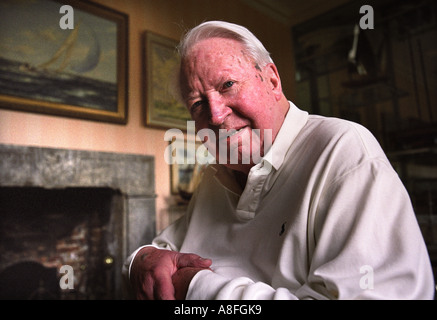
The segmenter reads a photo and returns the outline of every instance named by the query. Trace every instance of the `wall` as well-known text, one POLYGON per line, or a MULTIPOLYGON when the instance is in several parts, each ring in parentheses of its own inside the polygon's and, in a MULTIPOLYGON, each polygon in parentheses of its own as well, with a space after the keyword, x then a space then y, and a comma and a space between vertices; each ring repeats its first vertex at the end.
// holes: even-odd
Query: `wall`
POLYGON ((107 0, 94 1, 127 14, 129 14, 129 116, 127 125, 122 125, 37 114, 0 109, 0 144, 6 144, 88 150, 139 154, 155 156, 157 226, 158 231, 168 224, 167 207, 171 201, 169 167, 164 161, 163 155, 168 142, 163 139, 165 130, 148 128, 144 124, 144 103, 145 99, 142 42, 143 33, 147 30, 178 40, 185 30, 205 20, 219 19, 242 24, 254 32, 272 54, 281 74, 284 90, 288 98, 293 98, 294 69, 292 58, 290 28, 274 21, 259 12, 252 9, 242 2, 229 0, 216 1, 202 0, 129 0, 125 1, 107 0))

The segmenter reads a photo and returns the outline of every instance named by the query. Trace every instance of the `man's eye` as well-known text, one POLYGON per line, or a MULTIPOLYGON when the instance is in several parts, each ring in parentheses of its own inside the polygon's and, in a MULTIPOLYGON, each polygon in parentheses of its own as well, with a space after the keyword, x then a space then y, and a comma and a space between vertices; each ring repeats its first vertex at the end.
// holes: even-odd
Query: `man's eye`
POLYGON ((191 113, 193 113, 197 110, 202 106, 203 102, 204 101, 201 100, 194 102, 191 107, 190 110, 191 113))
POLYGON ((198 101, 197 101, 192 104, 192 108, 194 108, 198 107, 202 105, 202 101, 200 100, 198 101))
POLYGON ((223 88, 227 89, 228 88, 229 88, 233 86, 235 82, 233 81, 228 81, 224 83, 223 88))

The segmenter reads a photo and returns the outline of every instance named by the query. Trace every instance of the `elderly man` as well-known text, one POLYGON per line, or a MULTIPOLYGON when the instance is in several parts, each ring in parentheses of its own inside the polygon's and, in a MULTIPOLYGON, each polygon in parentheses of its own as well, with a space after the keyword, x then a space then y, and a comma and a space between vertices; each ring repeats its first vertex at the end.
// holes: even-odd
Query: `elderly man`
MULTIPOLYGON (((125 265, 135 297, 144 299, 432 299, 434 292, 434 283, 428 254, 407 193, 375 138, 363 126, 343 120, 312 115, 300 110, 283 96, 278 70, 266 50, 256 37, 243 27, 225 22, 211 21, 200 25, 188 32, 179 47, 181 55, 180 80, 181 93, 198 130, 207 129, 219 138, 221 130, 232 131, 233 135, 225 136, 228 159, 209 166, 190 203, 187 214, 156 237, 152 244, 135 250, 125 265), (237 150, 238 161, 228 161, 232 150, 237 150), (247 157, 248 152, 261 155, 261 159, 251 156, 247 157), (271 137, 272 145, 266 145, 266 135, 271 137), (243 148, 243 142, 249 142, 249 148, 243 148)), ((215 153, 218 159, 221 139, 216 139, 215 153)))

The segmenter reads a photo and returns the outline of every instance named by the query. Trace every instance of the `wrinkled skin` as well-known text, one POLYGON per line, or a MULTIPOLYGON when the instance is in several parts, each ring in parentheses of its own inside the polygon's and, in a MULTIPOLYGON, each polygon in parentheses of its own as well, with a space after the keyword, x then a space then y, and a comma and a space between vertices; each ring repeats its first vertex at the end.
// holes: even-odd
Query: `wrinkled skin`
MULTIPOLYGON (((180 77, 181 93, 193 120, 197 131, 207 129, 215 133, 215 137, 220 137, 220 130, 236 130, 233 140, 228 143, 227 155, 231 155, 231 150, 236 150, 238 155, 238 163, 234 163, 228 158, 225 165, 230 168, 248 174, 251 167, 255 165, 255 159, 251 159, 250 163, 243 163, 242 159, 246 153, 264 155, 264 135, 267 129, 271 133, 272 141, 274 141, 290 105, 283 93, 280 78, 275 65, 271 63, 264 66, 260 66, 252 60, 238 41, 230 39, 218 38, 210 38, 199 42, 190 49, 187 57, 182 61, 180 77), (239 141, 250 141, 250 150, 243 149, 242 145, 238 145, 239 141), (252 135, 253 129, 259 130, 260 136, 252 135)), ((219 139, 216 139, 216 145, 207 145, 209 150, 219 159, 219 139)))
POLYGON ((138 252, 132 264, 131 273, 131 284, 137 299, 144 300, 166 300, 185 299, 189 284, 194 276, 198 271, 208 269, 212 262, 208 259, 204 259, 197 255, 157 249, 153 247, 145 247, 138 252))

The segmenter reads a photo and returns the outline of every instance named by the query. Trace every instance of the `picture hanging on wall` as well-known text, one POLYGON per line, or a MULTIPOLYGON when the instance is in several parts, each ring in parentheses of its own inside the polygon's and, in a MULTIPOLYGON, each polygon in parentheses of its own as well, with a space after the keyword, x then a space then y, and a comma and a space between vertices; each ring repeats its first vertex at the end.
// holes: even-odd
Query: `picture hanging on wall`
POLYGON ((200 182, 203 172, 206 167, 206 164, 201 164, 196 160, 196 153, 200 152, 207 153, 206 149, 201 142, 191 140, 193 144, 193 148, 187 147, 187 140, 177 140, 171 142, 172 148, 171 148, 173 163, 171 163, 171 193, 180 195, 184 200, 189 200, 200 182), (191 159, 195 161, 189 161, 188 159, 191 159))
POLYGON ((177 41, 161 36, 151 32, 146 32, 144 37, 145 49, 146 82, 145 87, 147 96, 146 99, 146 125, 153 127, 164 128, 177 128, 187 131, 187 121, 192 120, 188 111, 185 106, 177 96, 176 86, 177 76, 177 70, 179 63, 179 57, 176 51, 177 41))
POLYGON ((100 121, 120 123, 127 123, 128 25, 128 16, 113 9, 89 2, 72 0, 59 2, 50 0, 8 0, 0 2, 0 85, 0 107, 4 108, 100 121))

